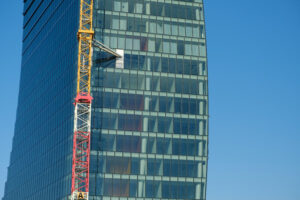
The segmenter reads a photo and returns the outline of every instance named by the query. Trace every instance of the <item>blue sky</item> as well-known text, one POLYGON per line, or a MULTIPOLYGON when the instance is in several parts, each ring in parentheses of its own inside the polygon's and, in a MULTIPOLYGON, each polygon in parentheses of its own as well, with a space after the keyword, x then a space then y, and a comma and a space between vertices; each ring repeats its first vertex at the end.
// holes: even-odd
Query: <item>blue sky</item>
MULTIPOLYGON (((209 64, 210 126, 210 140, 207 200, 300 200, 300 118, 298 113, 300 109, 300 12, 300 0, 254 0, 250 1, 232 0, 206 0, 206 13, 209 64)), ((21 56, 22 18, 22 2, 15 0, 1 2, 0 13, 0 59, 1 72, 0 77, 1 96, 0 101, 2 108, 0 115, 1 131, 0 150, 0 196, 2 198, 11 148, 17 103, 21 56)))

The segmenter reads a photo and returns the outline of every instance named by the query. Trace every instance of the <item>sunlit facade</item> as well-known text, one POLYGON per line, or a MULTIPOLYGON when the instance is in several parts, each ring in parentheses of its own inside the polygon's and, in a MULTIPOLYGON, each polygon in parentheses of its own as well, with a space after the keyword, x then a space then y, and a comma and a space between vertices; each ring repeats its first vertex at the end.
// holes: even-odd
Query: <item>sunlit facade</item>
MULTIPOLYGON (((106 55, 97 48, 93 49, 92 86, 92 126, 89 200, 120 199, 206 199, 208 130, 207 62, 206 51, 205 26, 202 0, 94 0, 94 21, 95 39, 102 42, 111 48, 124 50, 124 66, 116 68, 115 60, 106 60, 106 55)), ((78 0, 27 0, 24 4, 24 22, 22 67, 17 115, 10 163, 3 200, 14 200, 18 199, 31 200, 68 200, 71 190, 72 145, 74 109, 73 102, 76 95, 77 45, 76 35, 78 27, 78 0)))
POLYGON ((113 49, 125 49, 124 69, 117 69, 113 61, 106 62, 98 58, 101 53, 95 49, 94 54, 95 60, 93 69, 92 94, 95 99, 93 103, 92 132, 91 175, 90 195, 92 199, 118 197, 136 199, 205 199, 207 158, 207 121, 208 117, 207 108, 207 66, 204 22, 202 1, 198 0, 181 1, 145 0, 96 0, 95 5, 95 38, 113 49))

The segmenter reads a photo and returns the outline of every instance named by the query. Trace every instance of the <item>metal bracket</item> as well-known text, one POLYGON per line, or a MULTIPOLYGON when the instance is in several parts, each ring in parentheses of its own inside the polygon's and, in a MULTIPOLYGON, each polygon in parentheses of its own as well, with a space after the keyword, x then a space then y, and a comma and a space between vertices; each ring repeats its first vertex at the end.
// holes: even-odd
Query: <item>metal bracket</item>
POLYGON ((102 43, 94 39, 92 42, 93 45, 98 48, 118 58, 121 58, 122 56, 114 51, 114 50, 108 47, 102 43))

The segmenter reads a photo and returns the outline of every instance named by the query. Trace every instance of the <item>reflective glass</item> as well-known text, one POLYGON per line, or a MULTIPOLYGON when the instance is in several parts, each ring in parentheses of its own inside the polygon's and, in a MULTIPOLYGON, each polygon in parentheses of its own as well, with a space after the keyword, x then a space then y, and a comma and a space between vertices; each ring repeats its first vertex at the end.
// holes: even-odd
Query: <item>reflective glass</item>
MULTIPOLYGON (((146 199, 197 199, 205 200, 206 183, 208 124, 207 69, 205 25, 202 0, 94 0, 94 38, 111 48, 124 50, 124 68, 116 68, 116 59, 94 47, 91 83, 91 95, 93 96, 91 122, 92 126, 90 168, 90 200, 118 198, 146 199)), ((10 166, 3 200, 24 199, 24 193, 34 199, 54 199, 67 200, 71 187, 73 119, 74 106, 72 105, 76 91, 77 67, 77 58, 78 0, 46 0, 42 1, 26 0, 24 4, 24 21, 22 63, 18 110, 10 166), (27 184, 29 176, 31 181, 27 184)))

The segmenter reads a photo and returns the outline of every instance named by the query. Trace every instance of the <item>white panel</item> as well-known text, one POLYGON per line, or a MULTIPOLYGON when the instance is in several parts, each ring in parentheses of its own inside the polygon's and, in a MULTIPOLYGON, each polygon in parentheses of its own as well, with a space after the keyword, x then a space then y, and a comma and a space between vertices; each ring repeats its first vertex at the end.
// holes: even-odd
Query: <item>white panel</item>
POLYGON ((124 50, 120 49, 118 49, 117 48, 116 53, 120 55, 121 57, 116 59, 116 68, 124 69, 124 50))

